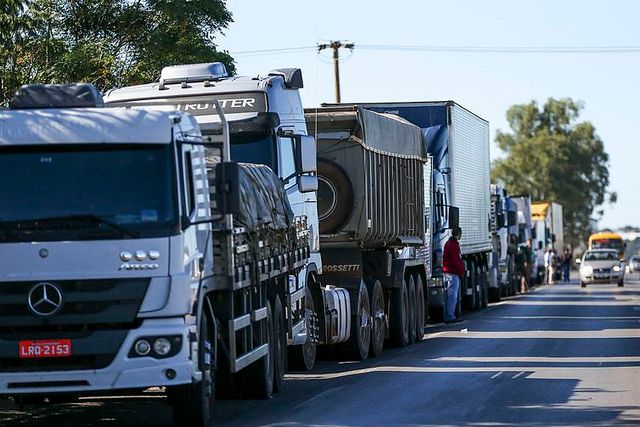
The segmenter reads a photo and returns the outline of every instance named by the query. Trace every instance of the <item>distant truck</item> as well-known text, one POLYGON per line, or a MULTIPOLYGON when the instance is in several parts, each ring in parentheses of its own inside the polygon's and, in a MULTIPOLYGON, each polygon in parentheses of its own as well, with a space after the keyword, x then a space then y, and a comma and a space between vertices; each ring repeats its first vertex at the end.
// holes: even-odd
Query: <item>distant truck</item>
POLYGON ((501 185, 491 184, 491 224, 492 246, 489 263, 489 302, 499 301, 501 297, 514 294, 515 268, 515 255, 514 244, 517 237, 517 205, 512 201, 507 192, 501 185))
MULTIPOLYGON (((346 341, 341 347, 350 357, 358 360, 381 353, 386 338, 399 347, 422 340, 426 318, 426 285, 429 279, 431 200, 431 177, 432 163, 423 146, 420 128, 393 114, 377 113, 359 105, 346 105, 305 109, 308 130, 317 138, 318 158, 318 207, 321 253, 324 267, 320 279, 324 286, 337 286, 348 291, 346 298, 336 300, 331 316, 320 320, 321 325, 328 322, 336 328, 321 327, 320 331, 336 329, 331 335, 319 337, 322 344, 337 344, 346 341), (338 321, 345 304, 351 313, 346 323, 338 321)), ((321 289, 311 288, 313 293, 320 293, 321 289)))
POLYGON ((471 310, 486 306, 488 302, 488 285, 489 255, 493 249, 490 228, 490 183, 489 126, 488 122, 453 101, 424 102, 367 103, 360 106, 372 111, 385 114, 395 114, 421 128, 423 142, 429 155, 433 158, 431 219, 432 251, 431 278, 428 282, 428 305, 430 318, 437 319, 442 317, 444 302, 444 293, 442 263, 443 248, 450 235, 452 227, 458 225, 463 229, 460 244, 466 276, 462 281, 460 301, 465 308, 471 310))
MULTIPOLYGON (((564 234, 563 211, 561 204, 554 202, 533 202, 531 206, 531 214, 533 231, 534 247, 545 251, 550 248, 556 251, 555 261, 558 267, 565 248, 564 243, 564 234)), ((544 266, 538 265, 538 282, 545 275, 540 276, 543 272, 544 266)), ((554 279, 559 280, 561 276, 561 268, 555 269, 554 279)))
MULTIPOLYGON (((511 199, 517 206, 517 229, 514 230, 515 234, 515 246, 514 250, 517 251, 519 247, 526 245, 528 240, 532 239, 532 247, 534 260, 531 269, 532 280, 536 281, 541 272, 544 278, 544 264, 542 260, 542 255, 544 251, 544 245, 535 240, 535 232, 532 226, 532 204, 530 196, 526 195, 521 195, 517 196, 512 196, 511 199)), ((519 289, 519 284, 516 288, 519 289)))

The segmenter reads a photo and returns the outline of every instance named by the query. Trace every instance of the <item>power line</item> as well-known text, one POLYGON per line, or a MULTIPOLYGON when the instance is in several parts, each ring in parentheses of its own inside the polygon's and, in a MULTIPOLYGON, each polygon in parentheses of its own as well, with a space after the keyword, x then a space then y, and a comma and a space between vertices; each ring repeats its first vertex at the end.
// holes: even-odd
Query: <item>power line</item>
MULTIPOLYGON (((409 52, 475 53, 518 54, 555 54, 559 53, 572 54, 606 54, 629 53, 636 53, 640 52, 640 46, 633 45, 621 46, 527 46, 463 46, 441 45, 392 45, 358 44, 359 49, 367 50, 409 52)), ((268 54, 274 54, 320 50, 320 47, 330 48, 332 42, 325 44, 319 44, 315 46, 305 46, 243 51, 231 52, 232 56, 248 56, 268 54)), ((343 47, 349 47, 346 43, 343 47)), ((355 46, 351 43, 351 49, 355 46)))
POLYGON ((367 50, 415 51, 446 52, 479 53, 627 53, 640 52, 640 46, 631 45, 629 46, 450 46, 428 45, 374 45, 358 44, 359 48, 367 50))

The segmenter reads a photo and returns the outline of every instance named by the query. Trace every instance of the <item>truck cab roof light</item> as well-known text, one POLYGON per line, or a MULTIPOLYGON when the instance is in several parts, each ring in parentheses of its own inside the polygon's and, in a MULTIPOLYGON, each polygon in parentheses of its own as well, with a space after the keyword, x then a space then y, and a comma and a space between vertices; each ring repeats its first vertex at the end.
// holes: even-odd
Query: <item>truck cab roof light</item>
POLYGON ((9 107, 14 110, 21 109, 73 108, 89 108, 104 107, 104 102, 102 96, 98 90, 94 85, 86 83, 78 83, 74 84, 34 84, 24 85, 19 88, 10 102, 9 107))
POLYGON ((188 83, 197 82, 203 82, 206 86, 210 86, 212 81, 216 81, 228 77, 227 71, 223 63, 217 62, 207 63, 183 65, 169 66, 163 68, 161 73, 159 87, 160 90, 166 89, 166 85, 171 84, 181 84, 182 88, 188 87, 188 83))

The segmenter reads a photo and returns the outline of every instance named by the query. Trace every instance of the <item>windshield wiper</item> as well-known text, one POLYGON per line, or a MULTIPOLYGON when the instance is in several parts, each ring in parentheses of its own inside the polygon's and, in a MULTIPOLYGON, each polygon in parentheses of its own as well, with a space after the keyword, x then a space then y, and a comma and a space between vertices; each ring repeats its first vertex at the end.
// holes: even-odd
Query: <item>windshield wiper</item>
POLYGON ((74 214, 72 215, 68 215, 53 217, 35 218, 22 221, 27 221, 35 223, 40 222, 71 221, 77 221, 85 223, 90 222, 95 223, 98 225, 104 225, 112 229, 120 232, 124 235, 127 235, 133 238, 140 238, 140 233, 110 221, 100 216, 91 214, 74 214))

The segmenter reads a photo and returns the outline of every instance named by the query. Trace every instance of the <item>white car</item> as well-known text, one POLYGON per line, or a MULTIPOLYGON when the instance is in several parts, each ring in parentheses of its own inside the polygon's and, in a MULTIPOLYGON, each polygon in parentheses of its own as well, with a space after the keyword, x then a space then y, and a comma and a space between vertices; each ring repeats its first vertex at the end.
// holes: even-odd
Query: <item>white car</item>
POLYGON ((624 273, 625 271, 624 264, 619 258, 618 251, 607 249, 596 249, 585 252, 581 260, 576 261, 580 264, 580 276, 581 286, 584 287, 588 284, 603 283, 617 283, 619 287, 624 285, 624 273))

